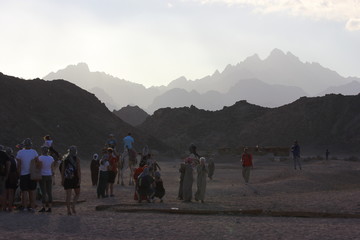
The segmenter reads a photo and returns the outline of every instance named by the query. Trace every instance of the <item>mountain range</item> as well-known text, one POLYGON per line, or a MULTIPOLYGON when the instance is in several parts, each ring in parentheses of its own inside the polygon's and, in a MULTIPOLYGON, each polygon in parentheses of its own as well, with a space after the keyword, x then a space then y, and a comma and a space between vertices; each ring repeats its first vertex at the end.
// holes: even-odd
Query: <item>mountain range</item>
POLYGON ((80 155, 90 159, 93 153, 101 153, 109 134, 114 134, 119 142, 118 146, 122 149, 122 138, 131 132, 135 139, 135 147, 139 152, 146 144, 152 149, 164 152, 172 148, 162 142, 138 129, 126 123, 108 110, 106 106, 97 99, 94 94, 90 93, 67 81, 61 80, 47 81, 39 79, 29 80, 25 80, 5 75, 0 72, 0 122, 2 129, 0 137, 0 144, 13 147, 24 139, 30 137, 33 141, 35 147, 39 148, 43 143, 43 136, 48 134, 52 136, 54 140, 54 148, 61 153, 65 153, 67 148, 71 145, 77 145, 80 155))
POLYGON ((256 54, 235 65, 229 65, 221 72, 217 70, 211 75, 195 80, 189 80, 183 77, 173 80, 166 86, 154 86, 146 89, 143 85, 118 78, 102 72, 91 72, 85 62, 69 66, 64 69, 53 72, 43 78, 47 80, 65 79, 93 93, 111 110, 117 110, 128 105, 136 105, 151 114, 158 109, 164 107, 179 107, 193 105, 204 110, 219 110, 226 106, 230 106, 240 100, 245 100, 251 103, 266 107, 278 107, 292 102, 304 96, 322 96, 329 93, 352 94, 358 94, 360 87, 360 79, 355 77, 343 77, 334 71, 323 67, 318 63, 301 62, 298 57, 289 52, 285 53, 278 49, 274 49, 266 59, 262 60, 256 54))
MULTIPOLYGON (((271 108, 255 105, 243 100, 217 111, 199 109, 195 106, 175 108, 170 107, 158 109, 151 115, 146 117, 145 121, 136 127, 129 125, 107 109, 105 105, 98 100, 95 95, 84 90, 69 82, 63 80, 45 81, 40 79, 26 80, 0 74, 0 123, 2 127, 2 133, 0 137, 0 143, 12 147, 27 137, 32 138, 35 146, 39 147, 42 143, 42 137, 47 134, 53 135, 56 149, 62 153, 66 152, 67 147, 71 145, 78 145, 80 154, 90 159, 93 153, 101 151, 109 133, 113 133, 119 141, 130 131, 135 138, 138 151, 147 144, 151 149, 158 150, 161 155, 168 153, 178 153, 186 151, 191 143, 195 143, 200 151, 215 152, 220 148, 238 148, 242 146, 291 146, 295 139, 299 141, 303 155, 310 154, 322 155, 328 148, 332 154, 356 154, 360 153, 358 145, 360 141, 360 94, 352 96, 345 96, 338 94, 331 94, 320 97, 303 97, 292 103, 275 108, 271 108)), ((139 112, 138 107, 127 107, 133 109, 139 112)))
POLYGON ((331 153, 344 154, 360 153, 358 145, 360 138, 360 95, 348 96, 331 94, 321 97, 303 97, 292 103, 276 108, 266 108, 242 101, 218 111, 208 111, 199 109, 194 106, 178 108, 165 108, 155 111, 139 128, 164 141, 169 145, 184 149, 192 143, 198 146, 198 149, 209 151, 221 148, 231 148, 235 149, 241 146, 291 146, 294 140, 298 140, 305 154, 323 155, 326 149, 330 149, 331 153))

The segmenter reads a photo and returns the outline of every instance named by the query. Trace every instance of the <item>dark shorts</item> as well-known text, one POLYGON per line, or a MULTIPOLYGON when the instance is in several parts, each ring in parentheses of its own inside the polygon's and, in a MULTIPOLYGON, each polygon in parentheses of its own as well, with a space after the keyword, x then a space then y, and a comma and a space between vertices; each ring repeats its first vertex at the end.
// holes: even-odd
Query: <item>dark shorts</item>
POLYGON ((21 175, 20 178, 20 187, 21 191, 34 191, 36 189, 37 183, 36 181, 30 179, 30 174, 26 174, 28 175, 21 175))
POLYGON ((79 179, 76 177, 75 177, 71 179, 66 179, 65 177, 64 182, 64 188, 65 190, 70 189, 76 189, 80 188, 79 179))
POLYGON ((112 171, 108 171, 108 183, 114 183, 115 181, 116 175, 117 173, 112 171))

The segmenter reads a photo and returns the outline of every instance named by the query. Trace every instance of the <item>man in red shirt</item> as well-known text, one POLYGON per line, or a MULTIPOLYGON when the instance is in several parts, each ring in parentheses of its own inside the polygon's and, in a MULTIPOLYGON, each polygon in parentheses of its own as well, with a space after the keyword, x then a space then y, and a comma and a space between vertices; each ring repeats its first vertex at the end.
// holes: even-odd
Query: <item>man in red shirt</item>
POLYGON ((244 148, 244 152, 241 159, 243 168, 242 173, 243 177, 245 181, 245 184, 248 184, 250 175, 250 169, 253 168, 252 157, 253 156, 249 153, 248 152, 248 148, 244 148))

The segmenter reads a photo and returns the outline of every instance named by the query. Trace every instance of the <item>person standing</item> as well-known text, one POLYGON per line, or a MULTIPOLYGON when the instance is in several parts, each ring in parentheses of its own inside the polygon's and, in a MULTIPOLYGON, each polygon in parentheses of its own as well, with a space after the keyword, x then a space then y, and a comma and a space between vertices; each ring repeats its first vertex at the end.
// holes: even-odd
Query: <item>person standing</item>
POLYGON ((185 163, 181 163, 180 166, 179 171, 180 175, 179 184, 178 196, 177 199, 179 200, 183 200, 183 183, 184 179, 185 171, 186 166, 185 163))
POLYGON ((35 209, 35 191, 37 184, 36 180, 31 180, 30 173, 30 169, 31 161, 39 162, 38 158, 38 154, 36 150, 32 149, 32 142, 30 138, 28 138, 23 141, 24 148, 18 151, 16 158, 18 165, 18 171, 20 174, 20 181, 21 199, 22 205, 21 210, 25 211, 26 207, 29 212, 35 212, 34 207, 35 209), (28 205, 27 199, 29 199, 30 207, 28 205))
POLYGON ((212 179, 212 178, 214 174, 215 169, 215 165, 214 161, 212 157, 210 157, 208 165, 208 176, 211 181, 212 179))
POLYGON ((9 156, 10 160, 10 164, 9 173, 5 184, 6 192, 6 196, 8 207, 8 211, 12 211, 12 210, 14 206, 14 200, 15 190, 17 189, 18 185, 18 181, 19 177, 17 169, 17 163, 13 154, 13 152, 12 148, 8 147, 6 149, 6 154, 9 156))
POLYGON ((329 156, 330 153, 328 149, 326 149, 326 154, 325 152, 326 156, 326 160, 328 160, 329 156))
POLYGON ((295 139, 294 144, 291 148, 291 151, 293 155, 294 164, 294 168, 295 170, 297 169, 297 165, 299 166, 300 170, 302 169, 300 161, 300 147, 297 140, 296 141, 295 139))
POLYGON ((76 214, 75 205, 76 204, 80 194, 81 175, 80 160, 77 155, 77 150, 76 146, 69 146, 68 153, 65 157, 62 167, 61 175, 62 179, 62 184, 66 192, 66 201, 67 211, 68 215, 76 214), (75 195, 71 204, 71 200, 72 190, 74 190, 75 195))
POLYGON ((110 165, 109 162, 108 154, 105 150, 104 154, 99 162, 99 178, 97 186, 97 196, 98 198, 102 197, 103 198, 108 197, 108 195, 106 195, 106 188, 108 183, 109 165, 110 165))
POLYGON ((42 194, 42 209, 38 212, 51 212, 52 202, 52 177, 54 170, 54 164, 55 162, 52 156, 49 156, 49 149, 46 145, 41 148, 42 154, 39 158, 39 161, 42 162, 42 166, 41 173, 42 177, 40 183, 40 187, 42 194), (48 208, 46 211, 45 209, 47 203, 48 204, 48 208))
POLYGON ((198 201, 200 200, 203 204, 204 203, 206 188, 206 183, 208 171, 208 169, 206 166, 206 159, 203 157, 201 157, 200 160, 200 164, 197 165, 197 190, 195 194, 195 200, 198 201))
POLYGON ((108 151, 109 169, 108 178, 108 182, 107 189, 109 189, 110 195, 110 197, 114 197, 113 191, 113 187, 118 170, 118 165, 119 159, 117 155, 114 152, 112 148, 108 148, 107 151, 108 151))
POLYGON ((245 184, 249 184, 250 172, 253 167, 252 156, 252 154, 248 153, 248 148, 244 148, 244 153, 242 155, 241 160, 243 169, 242 170, 242 175, 245 181, 245 184))
POLYGON ((189 157, 185 159, 185 167, 183 185, 182 197, 184 202, 191 202, 192 198, 192 194, 193 176, 193 165, 195 160, 193 158, 189 157))
POLYGON ((92 186, 96 186, 98 181, 99 169, 100 163, 99 165, 98 155, 96 152, 93 156, 92 160, 90 164, 91 178, 92 182, 92 186))
POLYGON ((0 145, 0 200, 1 208, 5 208, 6 198, 6 194, 5 188, 7 179, 8 179, 10 168, 10 157, 6 154, 4 146, 0 145))

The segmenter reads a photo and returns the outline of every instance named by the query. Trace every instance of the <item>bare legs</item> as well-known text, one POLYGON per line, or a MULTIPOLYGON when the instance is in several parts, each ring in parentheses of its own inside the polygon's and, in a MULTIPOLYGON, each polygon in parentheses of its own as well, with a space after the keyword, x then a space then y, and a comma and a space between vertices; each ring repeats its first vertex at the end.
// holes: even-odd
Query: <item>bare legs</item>
POLYGON ((76 214, 75 205, 77 202, 79 198, 80 192, 80 188, 75 188, 74 191, 75 195, 73 199, 73 202, 71 202, 71 199, 72 189, 67 189, 66 192, 66 198, 67 214, 69 215, 76 214))

